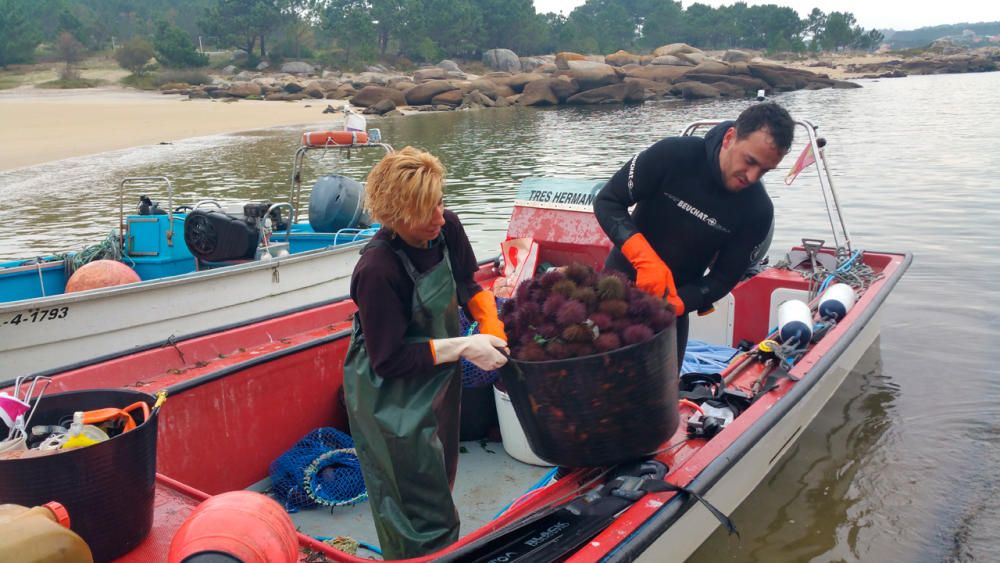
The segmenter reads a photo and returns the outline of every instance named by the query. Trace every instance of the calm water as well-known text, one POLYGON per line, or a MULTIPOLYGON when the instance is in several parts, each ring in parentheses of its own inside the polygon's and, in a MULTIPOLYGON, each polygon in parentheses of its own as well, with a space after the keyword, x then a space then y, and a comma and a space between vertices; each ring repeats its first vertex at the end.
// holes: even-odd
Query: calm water
MULTIPOLYGON (((935 76, 864 82, 864 89, 789 93, 776 98, 796 115, 819 123, 855 248, 913 251, 915 262, 886 305, 882 335, 780 467, 772 472, 733 516, 743 535, 741 543, 718 532, 693 558, 697 561, 887 561, 998 560, 1000 549, 1000 378, 994 376, 1000 330, 1000 239, 993 230, 1000 221, 1000 73, 935 76)), ((371 121, 396 148, 411 144, 436 152, 450 170, 446 203, 460 213, 480 258, 495 254, 510 210, 512 193, 522 178, 534 176, 607 177, 638 149, 698 118, 735 116, 747 102, 659 103, 630 107, 466 112, 371 121)), ((59 162, 0 174, 0 260, 86 246, 117 226, 118 181, 127 175, 167 175, 175 181, 175 205, 206 198, 235 201, 286 198, 291 158, 301 130, 285 129, 200 139, 59 162)), ((822 202, 810 175, 784 187, 779 169, 768 182, 779 214, 772 258, 804 236, 828 238, 822 202)), ((374 158, 357 155, 340 163, 348 175, 362 178, 374 158)), ((312 162, 311 172, 334 164, 327 157, 312 162)), ((154 199, 166 200, 163 190, 147 189, 154 199)))

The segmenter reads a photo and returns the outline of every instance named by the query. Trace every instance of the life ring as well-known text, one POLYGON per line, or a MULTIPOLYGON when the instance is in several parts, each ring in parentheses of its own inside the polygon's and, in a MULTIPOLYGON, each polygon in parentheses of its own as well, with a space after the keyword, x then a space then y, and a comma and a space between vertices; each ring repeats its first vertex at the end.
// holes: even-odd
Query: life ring
POLYGON ((367 132, 361 131, 317 131, 303 133, 302 143, 304 146, 315 147, 321 147, 333 145, 343 145, 364 144, 368 144, 368 136, 367 132))

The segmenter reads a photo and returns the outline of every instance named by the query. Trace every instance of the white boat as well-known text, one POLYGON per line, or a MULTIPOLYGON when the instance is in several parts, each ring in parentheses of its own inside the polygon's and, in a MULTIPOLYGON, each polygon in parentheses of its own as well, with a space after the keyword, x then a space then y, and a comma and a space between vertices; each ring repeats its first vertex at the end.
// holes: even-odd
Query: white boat
POLYGON ((0 264, 0 377, 5 379, 68 367, 98 358, 106 359, 243 323, 268 318, 327 301, 348 293, 350 276, 363 244, 376 230, 362 221, 360 184, 339 176, 321 176, 310 194, 310 205, 322 184, 330 196, 321 202, 333 206, 322 213, 310 208, 310 221, 299 220, 297 209, 302 197, 302 168, 309 150, 392 150, 387 144, 369 143, 364 133, 338 132, 307 133, 295 155, 288 203, 261 202, 231 207, 207 200, 174 209, 172 181, 164 177, 125 178, 120 185, 119 230, 103 243, 79 253, 68 253, 0 264), (103 252, 132 268, 143 281, 70 293, 65 293, 68 273, 88 251, 103 252), (137 186, 148 188, 151 182, 166 183, 167 208, 163 210, 143 195, 138 214, 125 214, 125 202, 137 186))

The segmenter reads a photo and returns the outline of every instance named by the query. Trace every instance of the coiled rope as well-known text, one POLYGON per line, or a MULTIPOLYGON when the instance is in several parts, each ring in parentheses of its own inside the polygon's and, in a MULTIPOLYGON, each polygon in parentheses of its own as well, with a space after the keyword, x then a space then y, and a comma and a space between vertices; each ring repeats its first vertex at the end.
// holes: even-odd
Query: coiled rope
POLYGON ((688 341, 680 373, 719 373, 725 369, 739 350, 728 346, 710 344, 703 341, 692 339, 688 341))
POLYGON ((73 253, 67 253, 63 255, 67 279, 77 270, 84 265, 96 260, 106 260, 123 261, 122 244, 121 238, 116 231, 111 231, 105 239, 99 243, 85 248, 79 252, 73 253))
POLYGON ((873 283, 883 277, 882 273, 876 272, 861 259, 864 251, 856 250, 846 260, 842 260, 832 272, 817 262, 815 269, 806 270, 791 268, 790 261, 788 257, 776 263, 774 267, 798 272, 806 279, 810 281, 810 288, 817 288, 815 294, 822 294, 829 285, 838 282, 848 284, 856 290, 862 292, 873 283))

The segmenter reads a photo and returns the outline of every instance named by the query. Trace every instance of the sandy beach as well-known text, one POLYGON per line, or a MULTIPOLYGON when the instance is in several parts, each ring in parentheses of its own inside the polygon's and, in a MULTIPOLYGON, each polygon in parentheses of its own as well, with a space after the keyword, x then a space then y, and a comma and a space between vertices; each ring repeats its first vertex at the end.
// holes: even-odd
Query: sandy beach
POLYGON ((0 172, 66 158, 195 137, 290 125, 333 126, 340 120, 339 115, 321 113, 329 105, 338 108, 345 104, 344 100, 308 100, 289 102, 188 100, 182 96, 142 92, 113 87, 83 90, 50 90, 23 88, 0 91, 0 172))
MULTIPOLYGON (((344 100, 315 99, 290 102, 191 100, 179 95, 165 95, 113 86, 74 90, 50 90, 25 86, 7 90, 0 90, 0 172, 66 158, 201 136, 230 133, 278 126, 301 125, 320 128, 339 125, 339 114, 322 114, 327 105, 339 108, 346 104, 344 100)), ((852 79, 853 75, 844 71, 848 64, 884 62, 892 57, 869 55, 827 55, 820 57, 821 67, 816 58, 793 61, 766 61, 830 76, 836 79, 852 79)))
POLYGON ((813 57, 797 61, 767 61, 788 67, 808 71, 819 74, 824 74, 835 80, 850 80, 858 78, 869 73, 865 72, 851 72, 846 69, 852 65, 865 65, 882 64, 899 59, 899 57, 886 54, 825 54, 817 58, 813 57))

